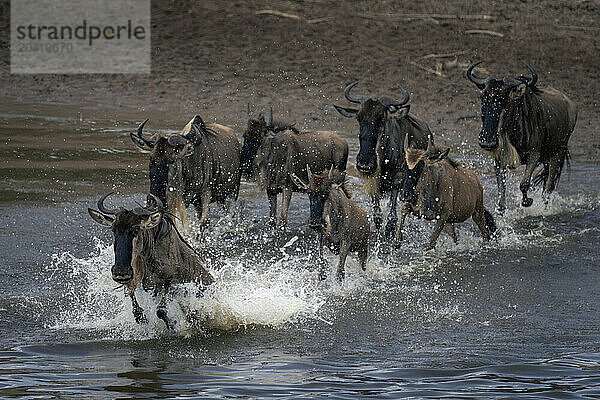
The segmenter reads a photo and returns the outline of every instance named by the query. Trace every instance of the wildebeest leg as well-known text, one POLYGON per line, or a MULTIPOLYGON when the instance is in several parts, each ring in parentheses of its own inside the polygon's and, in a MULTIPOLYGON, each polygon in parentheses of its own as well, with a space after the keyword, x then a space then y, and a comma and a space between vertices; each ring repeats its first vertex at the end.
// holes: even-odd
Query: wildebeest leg
POLYGON ((380 204, 380 199, 378 194, 376 195, 371 196, 371 198, 373 205, 373 219, 374 225, 376 230, 379 230, 381 226, 382 222, 382 214, 380 204))
POLYGON ((282 201, 280 218, 279 222, 279 226, 283 228, 287 225, 288 211, 291 199, 292 193, 292 192, 291 188, 284 188, 282 194, 282 201))
POLYGON ((181 200, 177 205, 177 209, 181 219, 182 225, 184 230, 187 230, 189 227, 189 223, 187 210, 183 202, 181 200))
POLYGON ((368 249, 366 248, 364 249, 359 251, 358 254, 359 262, 361 267, 363 271, 366 271, 366 263, 368 256, 368 249))
POLYGON ((539 160, 539 154, 531 154, 526 166, 524 174, 522 180, 520 184, 520 189, 523 195, 522 202, 522 207, 528 207, 532 205, 533 199, 528 197, 527 193, 531 183, 531 177, 536 166, 539 160))
POLYGON ((548 170, 544 187, 543 193, 546 201, 549 194, 553 192, 556 186, 556 181, 559 175, 564 158, 564 154, 560 153, 559 156, 555 156, 551 158, 548 162, 548 170))
POLYGON ((142 307, 140 306, 135 297, 135 294, 132 292, 130 295, 132 303, 133 309, 133 313, 136 323, 140 324, 143 323, 147 323, 148 321, 144 314, 142 307))
POLYGON ((166 300, 166 296, 163 294, 161 298, 160 302, 157 308, 156 314, 158 318, 164 321, 168 329, 172 331, 175 329, 175 323, 169 319, 168 314, 167 316, 166 300))
POLYGON ((276 192, 275 194, 267 192, 267 196, 269 201, 270 211, 269 225, 276 225, 277 219, 276 220, 277 206, 277 196, 276 192))
POLYGON ((207 225, 209 221, 209 208, 211 196, 210 190, 205 192, 201 194, 200 210, 196 210, 201 212, 200 222, 199 220, 200 227, 203 227, 207 225))
POLYGON ((402 231, 405 220, 407 215, 410 213, 411 209, 409 204, 408 203, 404 203, 402 208, 400 222, 397 228, 395 243, 397 245, 403 240, 403 236, 402 231))
POLYGON ((319 279, 320 280, 322 281, 326 279, 326 270, 327 264, 323 256, 324 238, 322 234, 318 234, 318 263, 320 264, 319 279))
POLYGON ((339 282, 342 282, 344 278, 345 274, 345 264, 349 248, 348 244, 343 242, 340 247, 339 264, 338 263, 337 273, 336 275, 339 282))
POLYGON ((491 240, 490 239, 490 233, 485 223, 484 209, 482 205, 481 207, 477 207, 472 217, 474 221, 480 230, 485 241, 491 240))
POLYGON ((446 220, 438 219, 431 235, 429 243, 427 247, 428 250, 433 249, 441 232, 446 224, 446 220))
POLYGON ((386 239, 391 239, 395 232, 396 232, 396 228, 398 220, 397 213, 397 206, 398 188, 392 188, 391 192, 390 203, 390 209, 385 229, 385 235, 386 239))
POLYGON ((455 229, 454 224, 450 223, 446 223, 444 227, 444 231, 452 238, 455 244, 459 243, 458 242, 457 234, 455 229))
POLYGON ((502 165, 497 161, 495 163, 495 170, 498 189, 498 204, 497 208, 500 215, 503 214, 506 207, 505 203, 506 189, 506 167, 502 165))

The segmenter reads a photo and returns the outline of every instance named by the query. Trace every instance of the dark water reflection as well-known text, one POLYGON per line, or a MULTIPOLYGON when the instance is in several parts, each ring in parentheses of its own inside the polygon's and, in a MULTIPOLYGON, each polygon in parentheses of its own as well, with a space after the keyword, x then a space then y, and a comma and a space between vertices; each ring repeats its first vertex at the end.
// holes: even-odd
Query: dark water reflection
MULTIPOLYGON (((288 232, 266 230, 267 206, 263 195, 251 184, 244 183, 238 212, 232 221, 216 208, 212 227, 198 236, 188 236, 195 247, 227 262, 219 274, 222 283, 201 302, 185 297, 178 301, 207 315, 208 326, 186 328, 169 334, 157 324, 141 329, 132 322, 125 299, 110 279, 110 234, 92 222, 84 209, 94 205, 99 193, 118 188, 116 200, 131 204, 145 192, 145 157, 131 151, 125 128, 77 130, 62 120, 44 120, 42 124, 14 115, 4 120, 0 135, 6 141, 18 126, 37 131, 36 142, 9 143, 0 152, 0 342, 0 398, 309 398, 320 397, 343 398, 600 398, 600 319, 598 294, 600 221, 600 169, 594 160, 578 160, 548 207, 518 208, 517 176, 511 176, 513 209, 497 221, 502 231, 497 241, 483 245, 472 222, 460 226, 458 247, 442 236, 436 251, 426 252, 421 248, 431 229, 430 223, 408 219, 405 243, 399 251, 376 245, 364 274, 351 256, 347 282, 341 287, 332 282, 318 283, 309 253, 314 249, 314 239, 305 227, 307 200, 298 194, 293 198, 288 232)), ((493 204, 494 182, 489 163, 473 149, 461 154, 461 160, 477 170, 486 188, 486 204, 493 204)), ((353 179, 357 202, 368 208, 368 202, 353 179)), ((355 155, 356 139, 349 138, 355 155)))

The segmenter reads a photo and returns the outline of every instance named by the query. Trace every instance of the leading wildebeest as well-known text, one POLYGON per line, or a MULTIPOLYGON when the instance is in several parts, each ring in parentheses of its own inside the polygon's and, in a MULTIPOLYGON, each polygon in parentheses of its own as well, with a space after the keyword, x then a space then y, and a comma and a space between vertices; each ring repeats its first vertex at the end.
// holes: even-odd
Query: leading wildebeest
POLYGON ((225 203, 226 200, 236 200, 239 192, 240 176, 240 143, 232 129, 215 123, 206 125, 200 116, 196 115, 184 128, 181 134, 166 137, 159 134, 148 140, 143 135, 143 129, 148 119, 138 126, 137 133, 131 133, 131 139, 142 150, 150 153, 149 173, 150 179, 150 192, 166 204, 171 214, 178 210, 186 226, 187 214, 184 206, 194 205, 199 216, 201 226, 205 225, 209 218, 209 203, 214 202, 225 203))
POLYGON ((304 190, 292 182, 291 174, 307 177, 307 164, 311 170, 322 171, 333 164, 335 168, 341 171, 346 169, 348 154, 348 143, 333 131, 316 131, 300 132, 291 125, 273 123, 272 113, 268 124, 262 117, 257 120, 249 119, 247 129, 244 135, 241 163, 244 169, 244 174, 249 177, 257 177, 260 185, 265 189, 270 205, 270 223, 276 225, 277 203, 277 195, 282 192, 282 201, 279 225, 283 227, 287 224, 287 218, 292 192, 304 190))
POLYGON ((493 217, 483 206, 483 188, 477 177, 471 170, 464 168, 454 161, 447 158, 448 150, 442 153, 435 152, 430 140, 425 151, 408 146, 408 140, 405 139, 404 147, 407 169, 401 192, 401 197, 404 202, 401 219, 396 236, 396 242, 402 240, 402 229, 407 213, 412 212, 419 217, 429 220, 436 220, 436 224, 429 241, 428 247, 433 248, 442 230, 446 230, 456 243, 457 239, 453 223, 463 222, 471 216, 479 228, 485 240, 489 240, 496 227, 493 217))
POLYGON ((88 208, 89 215, 97 222, 113 229, 115 262, 111 269, 113 280, 127 288, 132 301, 134 317, 138 323, 147 321, 135 297, 135 291, 140 283, 145 290, 153 289, 154 296, 160 296, 160 301, 156 312, 158 317, 163 320, 169 329, 174 329, 174 324, 168 317, 166 307, 166 297, 172 284, 188 282, 196 282, 205 286, 213 283, 213 277, 201 264, 197 254, 181 236, 177 230, 170 216, 162 210, 162 201, 150 193, 148 199, 151 206, 139 207, 129 210, 121 207, 117 209, 107 209, 103 203, 112 192, 101 197, 97 204, 98 210, 88 208))
MULTIPOLYGON (((329 247, 340 256, 337 271, 337 277, 339 281, 343 280, 345 274, 344 269, 346 258, 349 251, 357 251, 362 270, 366 270, 366 262, 368 254, 368 242, 370 227, 366 212, 356 203, 350 199, 349 193, 346 187, 346 172, 335 171, 333 167, 322 174, 312 174, 308 168, 309 182, 307 186, 296 174, 291 175, 296 184, 308 192, 310 203, 310 211, 309 226, 319 234, 319 255, 322 260, 323 245, 329 247)), ((319 273, 322 280, 325 276, 324 269, 319 273)))
POLYGON ((360 109, 346 108, 334 105, 337 111, 344 116, 349 118, 356 117, 359 124, 359 152, 357 158, 356 168, 362 176, 365 182, 365 191, 371 197, 373 205, 375 229, 379 229, 382 222, 380 203, 381 195, 390 192, 390 209, 384 235, 389 238, 394 234, 397 223, 397 195, 403 179, 405 169, 404 164, 403 143, 406 136, 419 148, 426 149, 428 136, 433 137, 427 123, 409 115, 410 108, 407 104, 410 98, 408 91, 399 85, 405 97, 401 102, 386 96, 374 100, 363 95, 355 98, 350 95, 350 90, 359 83, 356 81, 346 86, 344 93, 347 100, 353 103, 360 104, 360 109))
POLYGON ((577 111, 574 103, 563 93, 551 87, 539 88, 536 85, 538 78, 536 71, 528 64, 524 63, 533 76, 529 79, 523 76, 514 78, 506 77, 501 80, 492 78, 480 79, 473 76, 473 69, 484 61, 479 61, 468 66, 466 77, 481 90, 482 114, 482 129, 479 135, 479 145, 485 150, 490 151, 495 163, 499 196, 498 207, 501 212, 505 209, 506 167, 516 168, 520 165, 527 165, 520 186, 522 197, 522 206, 527 207, 534 201, 527 196, 532 174, 537 165, 543 164, 544 170, 539 178, 544 181, 543 193, 548 194, 553 191, 559 179, 563 167, 569 156, 567 145, 577 119, 577 111))

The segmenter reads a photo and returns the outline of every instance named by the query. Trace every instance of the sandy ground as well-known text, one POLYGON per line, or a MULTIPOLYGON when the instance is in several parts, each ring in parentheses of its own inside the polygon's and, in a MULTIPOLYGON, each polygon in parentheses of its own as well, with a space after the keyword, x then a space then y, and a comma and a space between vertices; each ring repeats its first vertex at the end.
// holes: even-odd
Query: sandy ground
POLYGON ((478 90, 464 78, 466 66, 475 60, 486 60, 479 70, 497 77, 527 73, 520 60, 527 60, 538 72, 540 85, 550 85, 563 90, 580 105, 579 123, 571 144, 575 156, 598 159, 600 140, 597 134, 600 66, 600 0, 494 2, 473 0, 450 2, 427 0, 419 2, 373 1, 198 1, 152 1, 152 73, 148 75, 9 75, 9 1, 0 2, 0 102, 4 112, 41 105, 59 104, 59 111, 76 113, 79 106, 87 119, 106 114, 117 120, 139 121, 150 115, 149 128, 180 128, 195 114, 233 126, 238 133, 244 129, 247 103, 258 113, 272 104, 276 114, 296 121, 301 128, 328 128, 352 135, 356 130, 355 121, 342 118, 332 107, 333 103, 348 105, 343 96, 343 87, 352 80, 361 80, 355 92, 375 97, 384 94, 401 96, 396 85, 401 84, 411 92, 412 111, 431 125, 432 130, 452 146, 468 146, 473 152, 478 151, 475 137, 480 127, 478 90), (285 16, 261 13, 262 9, 290 14, 285 16), (472 34, 473 30, 492 31, 472 34))

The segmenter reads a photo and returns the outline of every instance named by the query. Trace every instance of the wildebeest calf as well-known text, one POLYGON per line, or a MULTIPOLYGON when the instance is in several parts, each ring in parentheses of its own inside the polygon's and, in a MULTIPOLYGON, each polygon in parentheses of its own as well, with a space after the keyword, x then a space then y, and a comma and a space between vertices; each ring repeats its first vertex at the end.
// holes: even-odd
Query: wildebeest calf
POLYGON ((89 215, 97 222, 113 229, 115 262, 111 270, 113 280, 127 288, 132 301, 134 317, 138 323, 146 321, 143 310, 136 301, 135 291, 140 283, 145 290, 153 289, 154 296, 160 296, 160 302, 157 311, 157 316, 164 321, 169 329, 174 329, 174 323, 168 319, 166 308, 166 297, 172 284, 188 282, 197 282, 207 286, 213 282, 213 277, 201 264, 197 254, 181 236, 174 225, 173 220, 163 212, 161 200, 150 194, 149 199, 153 207, 136 207, 132 211, 124 208, 108 209, 104 206, 104 201, 111 193, 107 193, 98 202, 98 210, 88 208, 89 215))
POLYGON ((497 230, 493 217, 483 206, 483 188, 476 175, 471 170, 464 168, 454 161, 447 158, 448 150, 441 153, 435 152, 430 140, 426 151, 410 147, 405 139, 404 145, 407 168, 407 172, 401 192, 401 198, 405 203, 396 236, 396 243, 402 240, 402 229, 407 213, 412 212, 418 216, 428 220, 437 220, 427 248, 433 248, 443 228, 457 241, 453 223, 463 222, 471 216, 479 228, 485 240, 490 240, 490 234, 497 230))
MULTIPOLYGON (((338 173, 334 176, 334 169, 332 168, 321 175, 309 173, 309 184, 307 185, 294 174, 293 178, 297 185, 308 191, 310 202, 310 213, 309 226, 319 233, 319 255, 322 260, 322 251, 324 244, 340 255, 337 273, 338 280, 343 280, 345 274, 344 267, 348 251, 357 251, 361 268, 365 271, 368 252, 368 242, 370 227, 366 212, 357 204, 349 198, 349 193, 345 186, 346 172, 338 173)), ((321 271, 321 279, 325 278, 325 272, 321 271)))

